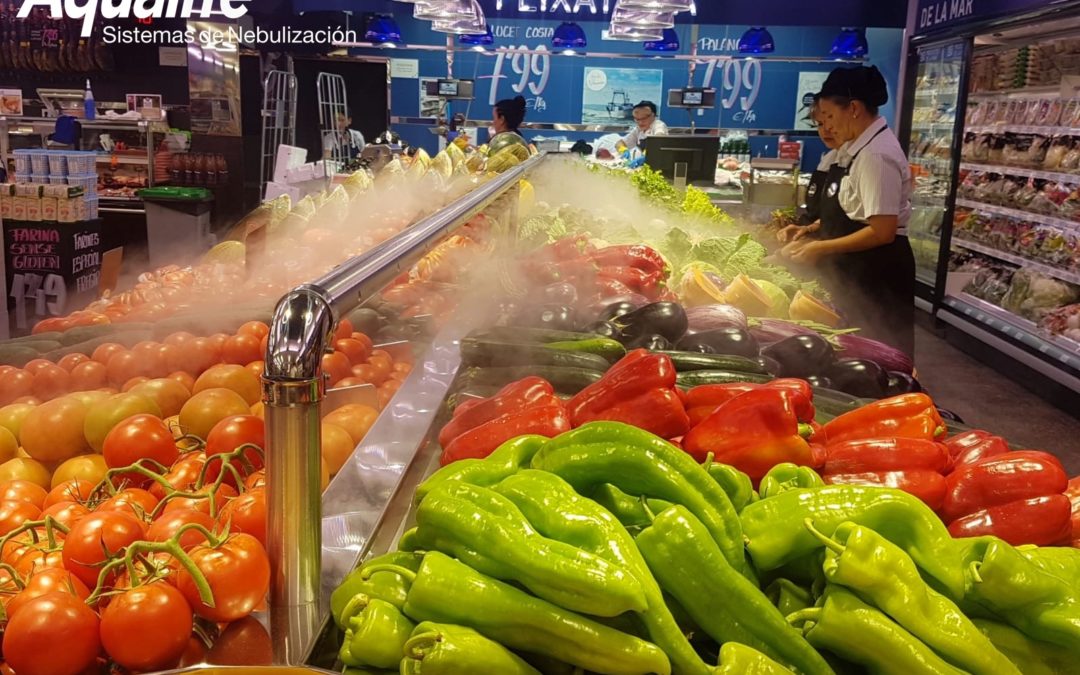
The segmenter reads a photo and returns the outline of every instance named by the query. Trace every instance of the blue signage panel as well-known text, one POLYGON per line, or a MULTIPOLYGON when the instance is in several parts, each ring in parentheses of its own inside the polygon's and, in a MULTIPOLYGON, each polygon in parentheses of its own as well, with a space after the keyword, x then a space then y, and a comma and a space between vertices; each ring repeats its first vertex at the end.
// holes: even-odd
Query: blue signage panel
POLYGON ((1068 0, 918 0, 915 34, 922 34, 956 27, 975 22, 989 20, 1039 9, 1049 8, 1055 6, 1080 6, 1079 2, 1068 0))

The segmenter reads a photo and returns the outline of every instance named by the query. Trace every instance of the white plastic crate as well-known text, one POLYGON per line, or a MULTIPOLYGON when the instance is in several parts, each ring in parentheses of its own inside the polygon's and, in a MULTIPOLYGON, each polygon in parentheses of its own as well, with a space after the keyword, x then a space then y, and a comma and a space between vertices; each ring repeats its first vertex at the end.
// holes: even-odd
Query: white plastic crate
POLYGON ((49 172, 50 176, 65 176, 68 172, 68 165, 66 153, 61 151, 49 151, 47 155, 49 167, 49 172))
POLYGON ((17 175, 29 175, 31 172, 31 163, 30 150, 24 149, 13 150, 13 152, 15 163, 15 171, 17 175))
POLYGON ((35 175, 48 175, 49 171, 48 158, 46 151, 42 150, 35 150, 30 152, 31 169, 31 173, 35 175))

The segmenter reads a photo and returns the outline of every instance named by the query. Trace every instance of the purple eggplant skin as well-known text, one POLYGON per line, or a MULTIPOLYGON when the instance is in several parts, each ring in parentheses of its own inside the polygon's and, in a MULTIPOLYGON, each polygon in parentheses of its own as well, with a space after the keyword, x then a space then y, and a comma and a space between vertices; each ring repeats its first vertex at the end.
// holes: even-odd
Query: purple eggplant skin
POLYGON ((748 358, 757 358, 760 352, 760 348, 757 342, 748 331, 738 328, 723 328, 688 335, 679 340, 676 346, 679 351, 700 351, 696 348, 701 345, 710 346, 716 354, 742 356, 748 358))
POLYGON ((688 333, 695 333, 724 328, 735 328, 748 329, 748 323, 746 315, 740 310, 730 305, 715 304, 698 306, 686 309, 689 324, 688 333))
POLYGON ((810 385, 815 388, 834 389, 833 381, 827 377, 820 375, 812 375, 805 378, 810 385))
POLYGON ((882 342, 854 334, 843 334, 836 337, 839 348, 838 357, 865 359, 873 361, 886 371, 897 371, 909 374, 913 373, 914 365, 911 357, 902 351, 882 342))
POLYGON ((531 327, 556 330, 571 331, 575 330, 576 318, 574 308, 566 305, 551 304, 541 306, 535 310, 526 312, 526 324, 531 327))
POLYGON ((589 303, 585 308, 582 314, 582 318, 588 320, 606 320, 604 314, 606 310, 616 304, 625 302, 629 309, 622 313, 627 313, 636 309, 649 303, 648 297, 638 294, 632 294, 628 295, 620 295, 603 298, 597 301, 589 299, 589 303))
POLYGON ((824 373, 834 360, 835 353, 831 344, 817 333, 791 336, 761 350, 761 355, 777 361, 781 368, 780 376, 803 378, 824 373))
POLYGON ((613 321, 633 312, 638 308, 632 301, 617 301, 606 306, 597 317, 597 321, 613 321))
POLYGON ((645 348, 651 351, 669 351, 673 349, 672 343, 664 336, 659 334, 647 334, 634 338, 624 343, 628 351, 629 350, 645 348))
POLYGON ((617 340, 621 340, 623 337, 620 327, 612 321, 596 321, 584 327, 582 332, 589 333, 617 340))
POLYGON ((574 285, 567 282, 559 282, 544 287, 541 292, 542 301, 547 304, 574 305, 578 302, 578 294, 577 289, 574 285))
POLYGON ((922 388, 918 381, 911 376, 910 374, 898 371, 887 371, 889 381, 888 396, 895 396, 910 393, 921 392, 922 388))
POLYGON ((836 360, 824 373, 833 382, 833 386, 841 391, 861 398, 878 399, 885 398, 889 391, 889 376, 876 362, 866 359, 844 359, 836 360))
POLYGON ((617 323, 623 327, 623 332, 632 340, 638 337, 651 334, 659 334, 672 343, 676 342, 685 335, 688 327, 688 321, 686 313, 682 306, 677 303, 664 301, 652 303, 639 308, 618 318, 617 323))
POLYGON ((945 421, 960 424, 964 424, 964 420, 958 415, 956 413, 944 408, 937 407, 937 411, 945 421))
POLYGON ((782 371, 781 365, 774 359, 760 355, 753 358, 765 371, 766 373, 775 377, 782 371))
POLYGON ((762 347, 767 347, 788 338, 800 335, 818 335, 811 329, 796 323, 781 319, 761 318, 755 320, 757 324, 748 329, 762 347))

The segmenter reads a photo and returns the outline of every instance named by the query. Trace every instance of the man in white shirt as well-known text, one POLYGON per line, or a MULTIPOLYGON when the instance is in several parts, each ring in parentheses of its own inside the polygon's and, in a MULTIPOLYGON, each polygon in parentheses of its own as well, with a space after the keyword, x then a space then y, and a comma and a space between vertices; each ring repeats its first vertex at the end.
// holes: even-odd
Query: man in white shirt
POLYGON ((366 144, 363 134, 358 130, 349 128, 352 122, 350 110, 346 109, 343 113, 338 113, 336 117, 336 130, 325 135, 323 140, 324 156, 331 159, 349 160, 358 157, 366 144))
POLYGON ((657 109, 656 104, 650 101, 642 101, 634 107, 632 112, 635 123, 635 127, 621 140, 630 149, 643 149, 645 139, 651 136, 668 135, 668 126, 657 117, 657 109))

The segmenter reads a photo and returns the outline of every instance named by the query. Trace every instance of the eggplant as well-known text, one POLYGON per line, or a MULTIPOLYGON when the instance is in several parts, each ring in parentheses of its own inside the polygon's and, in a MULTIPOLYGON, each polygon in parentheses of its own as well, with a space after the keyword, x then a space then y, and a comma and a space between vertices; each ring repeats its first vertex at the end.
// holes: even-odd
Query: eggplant
POLYGON ((954 412, 940 407, 936 408, 943 420, 957 424, 965 424, 964 420, 954 412))
POLYGON ((677 345, 677 349, 681 351, 705 354, 715 354, 718 352, 711 346, 703 342, 688 341, 685 336, 677 345))
POLYGON ((613 321, 633 312, 638 308, 633 302, 627 301, 618 301, 606 306, 597 316, 597 320, 602 321, 613 321))
POLYGON ((834 389, 833 381, 827 377, 819 375, 812 375, 805 378, 810 385, 815 388, 834 389))
POLYGON ((653 351, 667 351, 672 350, 672 343, 663 335, 653 333, 644 335, 634 338, 624 344, 628 350, 644 348, 653 351))
POLYGON ((531 327, 544 328, 556 330, 573 331, 576 323, 576 317, 574 308, 566 305, 551 304, 540 306, 534 314, 527 314, 525 323, 531 327))
POLYGON ((736 328, 721 328, 697 333, 683 337, 677 344, 677 349, 684 351, 697 351, 697 345, 706 345, 712 348, 718 354, 742 356, 748 358, 755 358, 759 355, 760 349, 758 343, 747 330, 736 328))
POLYGON ((589 333, 618 340, 622 340, 623 334, 618 325, 611 321, 596 321, 583 328, 582 332, 589 333))
POLYGON ((893 396, 922 391, 921 384, 909 374, 901 371, 887 371, 889 381, 888 392, 888 396, 893 396))
POLYGON ((761 355, 777 361, 781 368, 780 376, 805 378, 814 375, 823 374, 836 357, 833 348, 829 342, 819 335, 813 334, 795 335, 781 340, 763 349, 761 355))
POLYGON ((868 359, 839 359, 825 371, 826 376, 833 381, 834 388, 857 397, 876 399, 886 398, 889 391, 889 376, 877 363, 868 359))
POLYGON ((781 372, 782 368, 780 364, 774 359, 763 356, 758 356, 753 359, 765 370, 765 372, 776 377, 781 372))
POLYGON ((578 299, 578 295, 577 288, 572 284, 565 282, 558 282, 544 287, 541 291, 540 295, 544 303, 568 305, 573 305, 577 303, 578 299))
POLYGON ((618 323, 623 327, 623 332, 632 339, 641 336, 652 334, 662 335, 670 342, 676 342, 685 335, 688 327, 688 319, 685 311, 682 306, 674 302, 656 302, 642 307, 619 317, 618 323))

